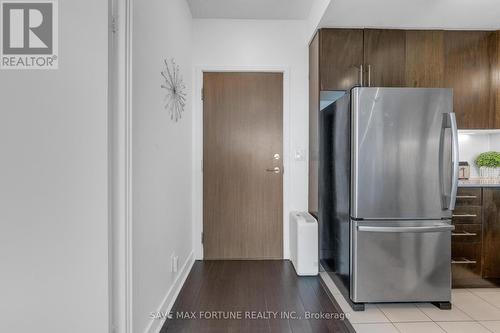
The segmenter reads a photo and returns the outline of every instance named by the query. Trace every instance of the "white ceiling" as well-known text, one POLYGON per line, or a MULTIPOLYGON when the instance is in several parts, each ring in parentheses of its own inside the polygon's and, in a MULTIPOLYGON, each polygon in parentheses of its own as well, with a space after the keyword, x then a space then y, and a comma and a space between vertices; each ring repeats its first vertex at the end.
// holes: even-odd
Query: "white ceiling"
POLYGON ((213 18, 236 19, 305 19, 308 17, 313 0, 187 0, 194 18, 213 18))
POLYGON ((320 27, 361 27, 423 29, 500 29, 500 0, 369 0, 332 0, 320 23, 320 27))

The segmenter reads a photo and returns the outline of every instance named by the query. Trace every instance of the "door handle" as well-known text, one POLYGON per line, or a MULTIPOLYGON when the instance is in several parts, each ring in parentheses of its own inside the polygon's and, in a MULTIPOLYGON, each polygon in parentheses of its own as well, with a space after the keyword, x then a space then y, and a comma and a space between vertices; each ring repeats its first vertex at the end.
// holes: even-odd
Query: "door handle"
POLYGON ((459 171, 459 158, 458 135, 457 123, 455 114, 454 112, 442 114, 447 118, 443 118, 443 121, 441 131, 439 147, 439 163, 440 185, 444 209, 454 210, 457 195, 459 171), (448 127, 451 131, 451 144, 452 154, 451 158, 452 162, 451 187, 448 193, 444 193, 443 183, 444 181, 444 171, 447 166, 445 166, 443 161, 445 133, 444 131, 448 127))
POLYGON ((434 232, 438 232, 451 231, 455 229, 455 226, 446 224, 442 224, 444 225, 439 225, 419 227, 388 227, 366 226, 358 226, 358 230, 361 232, 370 232, 391 233, 415 233, 434 232))
POLYGON ((457 124, 456 117, 454 112, 449 114, 452 134, 452 161, 453 165, 452 180, 452 186, 450 196, 449 210, 454 210, 458 187, 459 167, 459 157, 458 134, 458 129, 457 124))
POLYGON ((279 167, 275 167, 271 169, 269 169, 269 168, 265 170, 268 172, 272 172, 276 174, 277 174, 281 173, 281 169, 279 167))

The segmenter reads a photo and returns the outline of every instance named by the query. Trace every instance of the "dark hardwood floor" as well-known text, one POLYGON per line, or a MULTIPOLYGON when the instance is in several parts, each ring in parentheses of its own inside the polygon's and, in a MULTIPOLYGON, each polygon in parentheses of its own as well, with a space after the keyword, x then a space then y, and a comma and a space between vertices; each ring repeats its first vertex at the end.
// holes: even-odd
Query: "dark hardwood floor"
POLYGON ((251 333, 270 332, 298 332, 302 333, 331 332, 355 332, 347 319, 338 319, 342 314, 340 307, 330 299, 321 284, 319 277, 298 277, 289 261, 196 261, 172 309, 172 318, 166 321, 161 332, 247 332, 251 333), (308 314, 324 318, 307 318, 308 314), (189 316, 195 319, 181 318, 189 316))

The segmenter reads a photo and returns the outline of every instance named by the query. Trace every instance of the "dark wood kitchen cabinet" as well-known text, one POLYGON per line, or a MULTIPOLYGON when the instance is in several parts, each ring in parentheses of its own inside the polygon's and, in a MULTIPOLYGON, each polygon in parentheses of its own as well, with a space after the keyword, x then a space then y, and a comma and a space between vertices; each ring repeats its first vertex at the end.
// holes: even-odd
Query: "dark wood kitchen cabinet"
POLYGON ((310 48, 317 48, 318 62, 318 84, 320 90, 346 90, 356 85, 396 87, 438 87, 454 89, 454 110, 457 115, 458 126, 462 129, 500 129, 500 31, 455 31, 433 30, 357 29, 320 29, 317 33, 317 42, 311 42, 310 48), (360 65, 364 66, 361 74, 360 65))
POLYGON ((457 199, 452 221, 456 229, 452 233, 452 270, 453 286, 458 287, 463 286, 470 287, 482 282, 481 274, 482 268, 482 247, 483 243, 482 230, 482 188, 459 188, 457 195, 457 199))
POLYGON ((370 74, 370 79, 364 82, 370 82, 371 86, 396 87, 444 87, 444 72, 445 66, 444 43, 444 31, 405 30, 367 29, 364 32, 364 61, 366 69, 370 74))
POLYGON ((310 45, 310 49, 318 49, 319 61, 319 84, 320 90, 346 90, 356 85, 392 87, 442 87, 444 79, 444 56, 443 31, 422 31, 387 29, 320 29, 310 45), (360 65, 363 65, 362 79, 360 75, 360 65))
POLYGON ((320 104, 320 90, 347 90, 356 85, 360 85, 360 67, 363 63, 363 29, 319 29, 310 43, 309 48, 309 152, 308 211, 317 217, 318 205, 318 166, 319 151, 318 128, 318 119, 320 104))
POLYGON ((483 237, 483 278, 500 278, 500 188, 483 188, 483 196, 484 218, 483 226, 484 230, 483 237))
POLYGON ((494 117, 493 128, 498 129, 500 129, 500 31, 497 31, 496 34, 496 58, 494 62, 496 64, 497 72, 496 91, 495 89, 496 99, 494 117))
POLYGON ((445 61, 444 52, 444 32, 436 30, 427 31, 421 30, 408 30, 406 33, 406 61, 405 65, 406 87, 428 87, 437 88, 444 87, 444 65, 445 61))
POLYGON ((396 87, 405 86, 405 30, 361 29, 320 29, 311 43, 310 48, 319 48, 319 82, 320 90, 346 90, 356 85, 396 87), (317 37, 318 42, 314 41, 317 37))
POLYGON ((453 88, 454 94, 454 108, 457 118, 458 127, 464 129, 488 129, 495 128, 495 121, 498 73, 496 62, 498 58, 497 33, 489 31, 444 31, 444 41, 445 59, 444 86, 453 88))
POLYGON ((319 41, 318 43, 311 43, 311 48, 319 48, 319 76, 320 90, 346 90, 356 85, 360 84, 360 67, 363 63, 363 29, 320 29, 317 34, 319 41))
POLYGON ((500 279, 500 188, 479 188, 459 188, 457 196, 456 208, 453 213, 453 222, 455 229, 452 233, 452 280, 454 287, 486 287, 499 285, 500 279))
POLYGON ((406 54, 406 32, 402 30, 372 29, 364 29, 364 47, 365 85, 383 87, 404 87, 406 84, 405 74, 406 70, 405 66, 406 54))

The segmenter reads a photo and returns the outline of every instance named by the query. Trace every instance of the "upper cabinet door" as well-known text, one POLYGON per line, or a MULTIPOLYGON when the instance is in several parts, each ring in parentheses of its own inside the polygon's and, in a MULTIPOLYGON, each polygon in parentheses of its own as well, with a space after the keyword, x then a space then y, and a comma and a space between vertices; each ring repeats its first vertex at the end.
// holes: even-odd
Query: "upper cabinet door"
POLYGON ((498 74, 496 70, 497 48, 497 36, 496 32, 480 31, 444 31, 445 57, 445 87, 454 88, 454 111, 456 115, 459 128, 464 129, 487 129, 495 127, 495 107, 497 95, 495 90, 498 74))
POLYGON ((359 66, 363 64, 363 30, 359 29, 320 29, 320 90, 346 90, 352 87, 360 84, 359 79, 359 66))
POLYGON ((496 64, 497 74, 494 80, 495 84, 494 84, 496 99, 494 114, 493 125, 492 127, 496 129, 500 129, 500 31, 497 31, 494 44, 496 44, 496 54, 494 49, 493 51, 494 55, 494 67, 496 64))
POLYGON ((384 87, 406 87, 405 76, 405 46, 406 34, 404 30, 384 30, 364 29, 364 56, 365 72, 365 86, 384 87))
POLYGON ((406 86, 411 87, 438 88, 444 87, 444 31, 420 31, 410 30, 406 32, 406 86))

